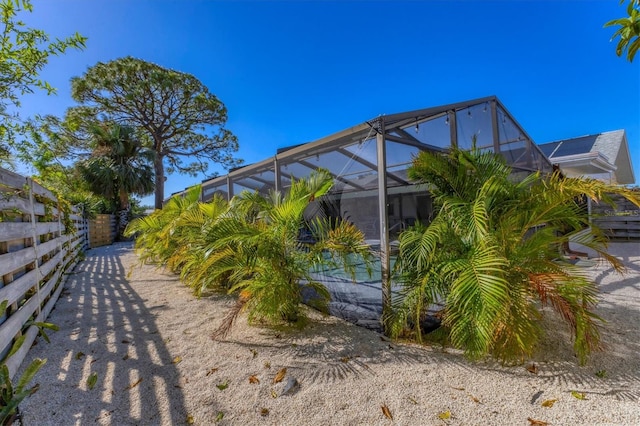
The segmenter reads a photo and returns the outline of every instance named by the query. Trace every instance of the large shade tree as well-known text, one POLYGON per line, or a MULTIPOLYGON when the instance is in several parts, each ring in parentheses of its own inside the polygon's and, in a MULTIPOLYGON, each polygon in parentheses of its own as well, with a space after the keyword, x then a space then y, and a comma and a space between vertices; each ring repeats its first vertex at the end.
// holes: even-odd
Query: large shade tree
POLYGON ((223 103, 194 76, 131 57, 125 57, 105 63, 100 62, 90 68, 81 76, 72 79, 72 96, 80 105, 69 110, 67 116, 82 117, 89 121, 99 119, 121 123, 141 128, 148 134, 152 148, 156 154, 154 166, 155 174, 155 207, 161 209, 164 197, 165 172, 170 173, 175 171, 194 175, 206 171, 209 162, 218 163, 228 168, 240 163, 234 156, 238 148, 237 138, 225 127, 228 113, 223 103))
POLYGON ((45 90, 49 94, 54 93, 55 89, 46 82, 40 79, 38 75, 47 63, 50 57, 62 54, 69 48, 79 49, 84 47, 86 39, 77 33, 67 38, 51 40, 50 36, 42 30, 28 27, 20 18, 23 12, 31 12, 33 8, 30 0, 1 0, 0 6, 0 164, 8 160, 11 146, 15 140, 16 135, 25 131, 25 125, 17 114, 17 110, 20 106, 20 99, 22 95, 33 92, 37 89, 45 90))

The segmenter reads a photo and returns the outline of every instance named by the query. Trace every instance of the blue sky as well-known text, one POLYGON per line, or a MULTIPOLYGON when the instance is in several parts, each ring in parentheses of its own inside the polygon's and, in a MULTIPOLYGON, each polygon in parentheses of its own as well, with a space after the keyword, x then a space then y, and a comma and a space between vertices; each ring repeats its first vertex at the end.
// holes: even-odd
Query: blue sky
MULTIPOLYGON (((640 181, 640 58, 631 64, 615 55, 615 42, 609 41, 614 29, 601 27, 605 21, 623 16, 626 9, 615 0, 533 1, 274 1, 60 0, 34 0, 34 13, 23 17, 30 26, 44 29, 52 36, 63 37, 77 31, 88 37, 87 49, 53 59, 41 75, 58 89, 58 96, 30 95, 23 100, 23 114, 61 114, 74 103, 70 97, 69 80, 97 62, 129 55, 197 76, 228 107, 228 128, 237 135, 241 146, 238 156, 249 163, 274 155, 276 148, 314 140, 377 116, 493 95, 498 97, 537 143, 618 129, 626 129, 636 178, 640 181)), ((203 179, 174 174, 169 176, 164 193, 173 193, 203 179)), ((152 204, 152 197, 146 197, 145 204, 152 204)))

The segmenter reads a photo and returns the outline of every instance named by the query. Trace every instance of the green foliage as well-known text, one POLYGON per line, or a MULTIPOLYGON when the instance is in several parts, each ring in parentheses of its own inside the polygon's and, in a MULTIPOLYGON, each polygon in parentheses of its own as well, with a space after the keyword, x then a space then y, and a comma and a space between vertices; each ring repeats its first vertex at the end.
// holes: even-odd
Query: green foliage
MULTIPOLYGON (((0 367, 0 426, 17 413, 17 409, 19 405, 23 400, 37 391, 37 385, 28 389, 27 387, 35 375, 46 362, 46 359, 35 358, 28 366, 15 384, 11 381, 10 373, 5 361, 12 356, 21 348, 25 341, 26 335, 24 334, 15 341, 7 355, 1 360, 0 367)), ((48 336, 43 330, 48 329, 58 331, 58 326, 50 323, 30 321, 25 324, 25 327, 36 326, 45 340, 49 342, 48 336)), ((0 312, 6 312, 8 304, 7 300, 0 302, 0 312)))
MULTIPOLYGON (((636 53, 640 47, 640 4, 639 0, 630 0, 627 6, 627 16, 622 18, 612 20, 605 23, 604 27, 617 26, 619 27, 613 35, 611 41, 619 37, 618 43, 616 47, 616 54, 621 57, 625 50, 628 62, 632 62, 636 53)), ((620 4, 624 3, 624 0, 621 0, 620 4)))
MULTIPOLYGON (((612 202, 607 194, 619 193, 640 205, 640 199, 627 189, 608 185, 596 180, 563 178, 558 172, 549 177, 535 173, 516 183, 511 176, 511 170, 499 155, 478 150, 464 151, 454 149, 448 154, 423 152, 415 158, 408 176, 429 185, 438 213, 430 225, 410 228, 400 236, 400 254, 396 265, 402 286, 401 296, 395 301, 394 317, 385 319, 393 335, 398 335, 410 323, 417 324, 430 308, 439 305, 443 326, 452 344, 463 349, 469 358, 479 358, 489 353, 502 360, 514 360, 530 355, 544 331, 541 327, 542 307, 547 306, 558 312, 573 334, 575 350, 581 362, 599 343, 598 324, 602 321, 592 312, 597 300, 597 287, 584 277, 577 268, 563 259, 560 250, 571 240, 594 249, 617 269, 621 267, 618 261, 604 252, 605 240, 599 230, 591 224, 577 200, 584 195, 596 201, 612 202)), ((416 331, 418 341, 421 337, 419 327, 416 331)))
POLYGON ((143 146, 142 142, 136 139, 133 128, 116 124, 103 123, 102 125, 93 127, 92 131, 94 139, 92 155, 87 159, 79 161, 76 166, 92 192, 117 201, 121 210, 129 207, 129 194, 146 195, 153 191, 153 170, 151 166, 154 158, 154 152, 143 146))
POLYGON ((0 367, 0 424, 2 424, 17 413, 18 406, 22 401, 33 393, 38 388, 27 388, 27 386, 39 370, 46 362, 46 360, 36 359, 31 362, 14 388, 12 381, 11 381, 7 365, 3 363, 0 367))
POLYGON ((20 157, 23 161, 30 162, 37 171, 37 179, 44 186, 53 190, 59 197, 68 201, 72 205, 81 207, 86 217, 93 217, 97 214, 112 214, 134 202, 130 194, 146 195, 153 191, 153 170, 151 166, 155 154, 146 147, 144 142, 133 128, 110 123, 84 123, 85 128, 82 143, 75 141, 64 123, 53 117, 46 117, 38 131, 31 134, 32 140, 28 150, 20 157), (64 165, 70 160, 76 161, 71 166, 64 165))
POLYGON ((288 194, 272 193, 267 197, 254 193, 244 192, 228 202, 216 196, 210 203, 199 203, 200 187, 191 188, 183 197, 173 197, 163 209, 131 222, 127 230, 128 235, 138 234, 136 245, 143 261, 156 261, 179 273, 183 281, 193 288, 198 296, 206 290, 225 290, 239 295, 239 302, 221 328, 221 333, 226 332, 241 309, 248 309, 250 320, 264 320, 272 324, 299 322, 305 318, 300 306, 306 288, 316 293, 311 303, 319 309, 326 310, 329 297, 327 289, 313 278, 312 269, 324 265, 342 266, 354 276, 355 272, 353 265, 356 258, 370 260, 371 254, 363 242, 364 236, 354 225, 340 220, 308 219, 304 214, 309 204, 326 194, 332 186, 332 177, 327 171, 316 171, 309 178, 293 182, 288 194), (299 241, 300 229, 307 229, 313 236, 313 242, 303 243, 299 241))
POLYGON ((223 103, 194 76, 130 57, 125 57, 105 63, 100 62, 90 68, 80 77, 72 78, 72 97, 81 105, 68 110, 66 120, 68 129, 82 134, 84 123, 94 121, 99 117, 108 121, 129 124, 145 131, 155 153, 156 197, 155 208, 163 208, 165 163, 168 167, 167 173, 175 171, 192 174, 206 171, 208 160, 227 166, 234 166, 240 163, 232 155, 239 148, 235 136, 224 127, 227 119, 227 112, 223 103), (185 164, 183 158, 188 158, 190 162, 185 164))
POLYGON ((368 248, 363 242, 364 236, 353 224, 339 220, 331 221, 321 218, 306 220, 304 213, 310 203, 328 192, 332 185, 332 177, 328 172, 320 170, 311 174, 309 178, 294 182, 286 195, 273 192, 269 198, 245 192, 234 200, 233 206, 240 213, 222 219, 216 229, 216 233, 207 239, 210 249, 220 254, 218 273, 231 273, 232 291, 240 291, 241 299, 248 306, 250 320, 263 319, 271 323, 299 321, 304 315, 299 309, 305 287, 312 290, 316 296, 310 303, 319 310, 326 310, 330 297, 325 286, 314 280, 311 272, 313 268, 325 265, 342 266, 354 276, 353 261, 355 256, 367 260, 371 257, 368 248), (313 237, 313 243, 305 244, 298 241, 301 228, 309 229, 313 237))
POLYGON ((0 40, 0 118, 0 164, 9 157, 9 148, 15 141, 17 134, 24 133, 26 124, 21 121, 15 110, 20 107, 20 97, 27 93, 31 93, 36 89, 41 89, 50 94, 56 90, 46 82, 38 78, 39 72, 46 66, 50 57, 64 54, 66 50, 70 48, 79 49, 84 48, 86 39, 77 33, 65 39, 56 39, 51 41, 49 36, 42 30, 27 27, 25 23, 18 17, 23 12, 32 12, 33 8, 30 0, 1 0, 0 5, 0 19, 4 28, 0 40))
MULTIPOLYGON (((182 196, 172 197, 166 204, 163 209, 157 210, 147 216, 133 220, 128 226, 125 232, 125 236, 137 236, 135 245, 142 262, 157 263, 163 265, 167 264, 169 260, 180 248, 181 244, 185 245, 188 241, 180 236, 184 233, 188 235, 198 234, 198 222, 185 225, 184 217, 188 215, 195 210, 199 210, 199 203, 201 191, 201 187, 197 185, 192 187, 182 196)), ((180 270, 171 268, 174 273, 180 270)))
POLYGON ((153 210, 153 207, 148 205, 142 205, 140 200, 135 198, 130 198, 129 203, 130 201, 130 214, 132 219, 134 219, 146 216, 148 210, 153 210))

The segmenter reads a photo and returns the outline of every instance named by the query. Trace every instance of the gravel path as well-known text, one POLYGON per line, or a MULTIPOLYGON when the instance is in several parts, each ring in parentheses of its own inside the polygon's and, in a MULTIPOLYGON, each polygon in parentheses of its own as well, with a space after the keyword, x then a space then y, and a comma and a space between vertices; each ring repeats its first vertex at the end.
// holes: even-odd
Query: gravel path
POLYGON ((530 419, 557 425, 640 425, 640 243, 612 244, 611 252, 624 260, 629 272, 623 277, 599 265, 585 267, 585 271, 597 278, 603 295, 598 311, 608 322, 602 336, 607 350, 594 356, 586 367, 578 367, 568 345, 551 339, 534 359, 537 375, 530 372, 525 366, 503 367, 492 362, 470 364, 456 351, 389 342, 377 334, 331 317, 320 317, 305 330, 293 333, 248 326, 242 317, 225 341, 214 342, 209 338, 234 300, 223 295, 197 299, 173 276, 149 266, 138 267, 130 244, 118 244, 91 250, 70 276, 50 321, 60 326, 60 331, 51 335, 51 345, 39 339, 26 358, 43 357, 49 360, 33 381, 40 384, 40 390, 21 404, 24 425, 179 425, 183 424, 286 425, 530 425, 530 419), (284 381, 274 384, 272 379, 285 367, 284 381), (91 390, 86 381, 94 372, 98 380, 91 390), (384 415, 382 407, 387 407, 393 421, 384 415), (287 385, 294 385, 289 393, 282 393, 287 385), (572 390, 584 396, 582 400, 572 395, 572 390), (549 408, 541 403, 556 400, 549 408))

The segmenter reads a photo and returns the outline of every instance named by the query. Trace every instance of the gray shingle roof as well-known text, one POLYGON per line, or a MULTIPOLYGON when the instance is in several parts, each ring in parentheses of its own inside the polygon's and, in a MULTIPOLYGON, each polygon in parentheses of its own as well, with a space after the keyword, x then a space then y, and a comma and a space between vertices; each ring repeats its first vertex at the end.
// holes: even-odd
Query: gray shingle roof
POLYGON ((617 183, 622 184, 627 184, 634 183, 635 179, 627 142, 625 130, 616 130, 607 132, 540 144, 539 147, 552 162, 562 165, 564 161, 582 156, 586 157, 590 154, 597 153, 604 157, 615 169, 614 173, 617 183))

